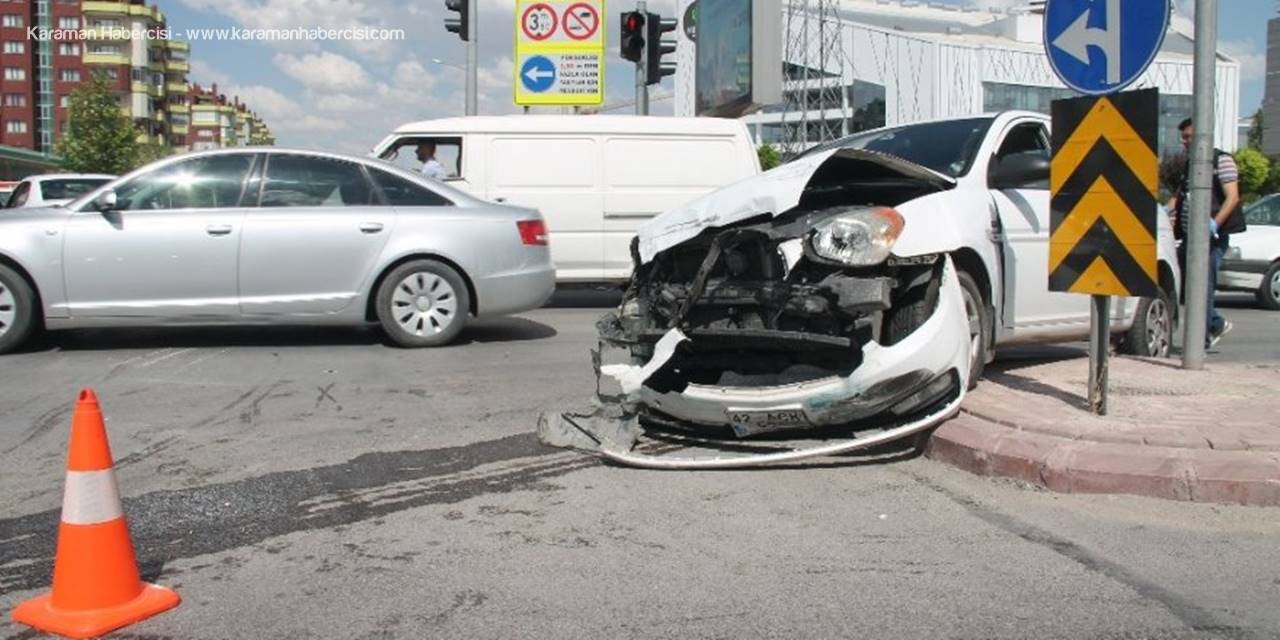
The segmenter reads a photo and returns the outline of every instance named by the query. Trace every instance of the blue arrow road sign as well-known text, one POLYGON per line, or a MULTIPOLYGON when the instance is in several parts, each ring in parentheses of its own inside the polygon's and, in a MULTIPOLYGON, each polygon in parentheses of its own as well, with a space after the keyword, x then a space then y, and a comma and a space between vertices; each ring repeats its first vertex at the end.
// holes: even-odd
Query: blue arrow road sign
POLYGON ((557 74, 555 64, 548 58, 540 55, 531 57, 522 65, 520 75, 521 82, 527 90, 537 93, 545 92, 554 85, 557 74))
POLYGON ((1051 65, 1058 76, 1066 85, 1085 94, 1098 95, 1117 92, 1135 81, 1154 60, 1162 45, 1168 26, 1171 0, 1047 0, 1045 8, 1045 45, 1051 65))

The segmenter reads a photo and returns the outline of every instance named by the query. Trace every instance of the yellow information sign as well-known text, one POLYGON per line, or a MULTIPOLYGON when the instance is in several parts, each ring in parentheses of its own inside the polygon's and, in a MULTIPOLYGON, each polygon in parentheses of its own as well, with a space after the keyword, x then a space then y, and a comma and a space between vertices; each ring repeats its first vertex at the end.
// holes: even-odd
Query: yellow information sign
POLYGON ((1052 106, 1053 130, 1053 155, 1051 165, 1051 231, 1049 265, 1049 286, 1052 291, 1118 296, 1156 296, 1158 291, 1157 252, 1156 248, 1158 168, 1157 146, 1158 90, 1152 89, 1097 97, 1085 97, 1054 101, 1052 106))
POLYGON ((514 82, 514 100, 517 105, 595 106, 603 103, 605 63, 604 54, 604 0, 517 0, 516 7, 514 82))

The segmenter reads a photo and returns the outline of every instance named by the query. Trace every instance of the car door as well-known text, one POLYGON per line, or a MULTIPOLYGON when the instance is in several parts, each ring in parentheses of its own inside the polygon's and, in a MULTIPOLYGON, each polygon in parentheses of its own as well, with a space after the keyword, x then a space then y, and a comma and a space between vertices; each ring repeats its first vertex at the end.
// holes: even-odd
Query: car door
POLYGON ((329 314, 343 311, 357 299, 390 235, 395 219, 394 208, 377 206, 374 192, 362 164, 320 155, 269 153, 261 182, 258 206, 248 211, 240 255, 240 308, 245 315, 280 314, 329 314))
MULTIPOLYGON (((1018 188, 990 189, 992 200, 999 219, 1003 239, 1005 298, 1006 321, 1011 320, 1018 338, 1034 337, 1041 332, 1047 337, 1058 337, 1087 331, 1089 316, 1088 297, 1075 294, 1051 292, 1048 287, 1049 236, 1050 232, 1050 196, 1048 182, 1044 181, 1025 185, 1018 188)), ((1007 129, 990 164, 993 170, 1002 159, 1019 154, 1043 154, 1046 159, 1051 155, 1048 131, 1040 121, 1025 121, 1014 124, 1007 129)))
POLYGON ((132 178, 114 187, 118 205, 111 211, 100 212, 88 207, 69 216, 64 239, 65 276, 69 308, 73 317, 229 318, 237 315, 237 256, 245 210, 239 206, 244 187, 255 160, 255 153, 204 155, 165 165, 132 178))

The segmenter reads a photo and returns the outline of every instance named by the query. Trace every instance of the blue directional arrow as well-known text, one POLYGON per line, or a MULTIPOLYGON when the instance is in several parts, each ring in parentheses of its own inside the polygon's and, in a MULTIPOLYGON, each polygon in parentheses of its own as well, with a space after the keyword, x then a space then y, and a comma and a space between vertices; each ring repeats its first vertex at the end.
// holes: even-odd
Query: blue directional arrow
POLYGON ((1171 0, 1046 0, 1044 37, 1047 54, 1055 72, 1066 85, 1083 93, 1097 95, 1117 92, 1135 81, 1154 60, 1162 45, 1168 26, 1171 0))
POLYGON ((544 56, 533 56, 526 60, 521 69, 520 74, 521 81, 527 90, 536 93, 545 92, 554 85, 557 74, 555 64, 548 58, 544 56))

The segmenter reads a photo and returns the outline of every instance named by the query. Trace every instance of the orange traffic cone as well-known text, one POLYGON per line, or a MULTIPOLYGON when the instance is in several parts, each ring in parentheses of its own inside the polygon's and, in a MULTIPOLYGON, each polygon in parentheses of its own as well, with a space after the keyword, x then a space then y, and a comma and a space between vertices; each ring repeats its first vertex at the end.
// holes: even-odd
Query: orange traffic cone
POLYGON ((177 606, 181 598, 172 590, 141 582, 113 471, 113 464, 101 411, 93 390, 85 389, 79 395, 72 423, 66 481, 51 592, 21 603, 12 613, 13 620, 40 630, 74 638, 87 638, 102 635, 177 606))

